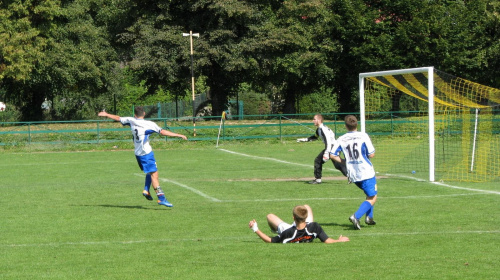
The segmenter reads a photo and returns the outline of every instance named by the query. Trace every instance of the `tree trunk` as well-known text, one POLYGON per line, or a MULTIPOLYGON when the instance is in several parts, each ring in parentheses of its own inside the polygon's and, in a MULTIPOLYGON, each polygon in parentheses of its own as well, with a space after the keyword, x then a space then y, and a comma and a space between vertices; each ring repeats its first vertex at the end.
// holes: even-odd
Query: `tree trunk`
POLYGON ((24 91, 25 96, 24 100, 24 104, 20 107, 21 115, 21 121, 43 121, 43 111, 41 108, 41 106, 44 101, 45 96, 44 92, 36 89, 29 88, 25 88, 24 91))
POLYGON ((295 114, 296 112, 296 106, 295 108, 296 102, 296 92, 294 88, 287 88, 286 90, 284 106, 283 107, 283 113, 286 114, 295 114))

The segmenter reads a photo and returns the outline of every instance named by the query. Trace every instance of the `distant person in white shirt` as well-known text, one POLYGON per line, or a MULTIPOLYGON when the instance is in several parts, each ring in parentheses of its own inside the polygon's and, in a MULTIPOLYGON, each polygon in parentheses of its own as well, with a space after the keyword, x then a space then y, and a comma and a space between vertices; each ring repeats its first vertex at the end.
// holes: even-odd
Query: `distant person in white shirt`
POLYGON ((153 199, 149 192, 151 184, 158 198, 158 204, 168 207, 174 207, 166 198, 164 193, 160 187, 158 171, 156 162, 152 148, 149 142, 149 136, 154 133, 157 133, 164 136, 177 137, 187 140, 186 136, 162 129, 156 123, 144 119, 145 113, 144 108, 139 106, 134 108, 135 117, 122 117, 108 113, 104 111, 97 114, 101 117, 106 117, 122 123, 122 125, 126 125, 130 126, 133 137, 136 158, 140 168, 146 174, 145 185, 143 192, 143 195, 148 201, 153 199))
POLYGON ((332 149, 331 157, 334 161, 341 162, 339 155, 341 151, 345 156, 347 171, 347 176, 350 182, 354 182, 366 195, 366 200, 361 204, 359 208, 349 219, 353 224, 355 229, 361 230, 359 219, 366 214, 365 221, 366 225, 375 225, 376 223, 373 219, 373 211, 377 196, 377 187, 375 173, 373 166, 370 160, 375 154, 375 149, 367 133, 357 131, 358 122, 355 116, 348 114, 345 118, 345 125, 348 132, 337 139, 337 145, 332 149))

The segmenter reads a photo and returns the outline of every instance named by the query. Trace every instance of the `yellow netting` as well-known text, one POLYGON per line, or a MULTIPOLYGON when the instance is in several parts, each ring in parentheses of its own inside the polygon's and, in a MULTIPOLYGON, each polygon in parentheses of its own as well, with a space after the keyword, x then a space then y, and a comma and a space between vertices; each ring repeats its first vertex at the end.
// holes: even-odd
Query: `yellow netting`
MULTIPOLYGON (((438 70, 434 70, 435 152, 435 180, 482 181, 499 180, 500 176, 500 107, 500 90, 482 85, 453 76, 438 70)), ((429 167, 428 118, 428 72, 410 74, 388 75, 365 78, 365 99, 366 131, 371 134, 377 145, 377 154, 376 167, 379 172, 403 174, 428 178, 429 167)))

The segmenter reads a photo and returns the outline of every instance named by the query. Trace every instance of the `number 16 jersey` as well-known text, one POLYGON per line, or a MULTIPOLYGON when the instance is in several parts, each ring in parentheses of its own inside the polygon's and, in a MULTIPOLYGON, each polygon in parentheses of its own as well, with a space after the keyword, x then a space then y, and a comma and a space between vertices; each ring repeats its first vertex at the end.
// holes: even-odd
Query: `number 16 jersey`
POLYGON ((357 182, 369 179, 375 177, 375 171, 368 155, 375 153, 375 149, 367 133, 356 131, 352 131, 341 136, 337 139, 337 143, 333 149, 332 154, 338 157, 341 151, 342 151, 346 158, 347 176, 351 182, 357 182))

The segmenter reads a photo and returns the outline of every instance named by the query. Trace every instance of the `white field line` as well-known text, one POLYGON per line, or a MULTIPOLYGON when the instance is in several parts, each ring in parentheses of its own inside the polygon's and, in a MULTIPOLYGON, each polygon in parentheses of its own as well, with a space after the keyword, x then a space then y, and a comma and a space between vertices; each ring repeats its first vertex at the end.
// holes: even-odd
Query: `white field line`
MULTIPOLYGON (((288 198, 266 199, 237 200, 221 200, 214 197, 208 195, 194 188, 181 183, 177 182, 173 180, 162 178, 158 178, 163 182, 171 183, 193 192, 211 201, 216 202, 224 203, 257 202, 281 202, 294 201, 298 201, 325 200, 359 200, 359 198, 342 198, 338 197, 332 198, 288 198)), ((451 194, 447 195, 419 196, 413 196, 391 197, 384 197, 382 196, 378 199, 410 199, 431 198, 454 197, 458 196, 462 196, 483 195, 476 193, 470 193, 466 194, 451 194)), ((137 173, 133 175, 141 177, 145 175, 137 173)))
MULTIPOLYGON (((134 163, 134 161, 128 161, 130 162, 122 161, 100 161, 86 162, 76 161, 74 162, 44 162, 43 164, 44 166, 49 165, 83 165, 98 164, 102 163, 103 164, 115 163, 120 164, 125 164, 134 163)), ((10 164, 0 164, 0 168, 4 167, 23 166, 38 166, 41 164, 39 163, 14 163, 10 164)))
MULTIPOLYGON (((185 242, 214 241, 241 240, 252 240, 256 239, 255 235, 250 234, 247 236, 242 236, 238 237, 234 236, 228 236, 209 238, 181 238, 177 239, 173 238, 167 239, 137 240, 111 241, 93 241, 71 242, 60 242, 38 243, 26 243, 0 244, 0 248, 15 248, 20 247, 24 248, 43 247, 77 246, 92 246, 112 245, 114 244, 119 245, 140 244, 147 243, 170 242, 172 243, 185 242)), ((478 230, 470 230, 468 231, 451 231, 419 232, 397 232, 375 233, 360 233, 356 236, 413 236, 418 235, 422 236, 435 235, 442 235, 461 234, 465 235, 488 234, 500 234, 499 230, 484 231, 478 230)))
MULTIPOLYGON (((288 198, 276 199, 264 199, 242 200, 222 200, 219 202, 277 202, 298 201, 321 200, 360 200, 360 197, 354 198, 342 198, 336 197, 338 198, 292 198, 286 199, 288 198)), ((484 194, 475 193, 473 194, 458 194, 442 195, 424 196, 426 195, 420 196, 414 196, 392 197, 384 197, 380 196, 379 199, 410 199, 433 198, 452 197, 461 196, 484 195, 484 194)))
POLYGON ((391 236, 412 235, 439 235, 446 234, 444 235, 457 234, 499 234, 500 230, 482 231, 478 230, 476 231, 472 230, 470 231, 456 231, 434 232, 409 232, 391 233, 389 232, 385 233, 377 232, 379 233, 374 233, 358 234, 358 236, 391 236))
POLYGON ((409 176, 400 175, 388 174, 384 174, 385 176, 402 178, 411 179, 421 182, 427 182, 432 184, 449 188, 478 192, 500 195, 500 192, 496 191, 489 190, 475 189, 450 185, 442 182, 430 182, 426 180, 416 178, 409 176))
MULTIPOLYGON (((314 168, 313 165, 309 165, 297 163, 290 162, 273 158, 266 157, 262 157, 245 154, 227 150, 225 149, 218 149, 218 150, 233 154, 237 155, 251 158, 261 160, 275 161, 276 162, 283 163, 291 165, 302 166, 300 167, 314 168)), ((337 169, 333 169, 331 170, 335 170, 337 169)))
MULTIPOLYGON (((199 195, 211 201, 216 202, 234 203, 235 202, 281 202, 292 201, 315 200, 357 200, 360 198, 291 198, 269 199, 238 200, 221 200, 206 194, 199 190, 184 184, 165 178, 159 178, 162 182, 171 183, 181 187, 199 195)), ((231 151, 224 149, 219 149, 219 150, 233 154, 260 160, 267 160, 310 168, 312 165, 308 165, 290 162, 273 158, 255 156, 231 151)), ((425 196, 427 195, 419 196, 387 197, 379 196, 380 199, 409 199, 432 198, 463 196, 476 195, 478 194, 457 194, 443 195, 425 196)), ((428 182, 441 186, 457 189, 478 192, 482 194, 500 194, 500 192, 476 189, 454 186, 438 182, 428 182)), ((404 178, 426 182, 428 181, 408 176, 400 176, 392 174, 384 174, 387 176, 404 178)), ((134 175, 142 177, 145 175, 136 173, 134 175)), ((335 169, 331 169, 336 171, 340 172, 335 169)))
MULTIPOLYGON (((287 164, 310 167, 311 165, 300 164, 281 160, 276 159, 267 157, 262 157, 245 154, 231 151, 224 149, 218 149, 220 150, 229 153, 233 154, 252 158, 257 159, 261 159, 274 161, 287 164)), ((496 191, 477 189, 468 188, 455 186, 439 182, 428 182, 430 183, 441 186, 450 188, 470 191, 481 192, 500 195, 500 192, 496 191)), ((401 176, 390 174, 385 174, 386 176, 397 177, 412 179, 418 181, 423 181, 427 182, 427 181, 408 176, 401 176)), ((331 169, 338 172, 341 172, 335 169, 331 169)))
MULTIPOLYGON (((161 180, 163 182, 171 183, 186 189, 195 193, 214 202, 220 202, 222 201, 218 199, 208 195, 194 188, 188 186, 184 184, 171 180, 163 178, 159 178, 159 180, 161 180)), ((135 174, 133 175, 144 177, 144 174, 135 174)))
POLYGON ((464 190, 479 192, 482 192, 487 193, 500 195, 500 192, 496 191, 485 190, 468 188, 462 187, 454 186, 447 184, 439 182, 430 182, 433 184, 450 188, 464 190))

